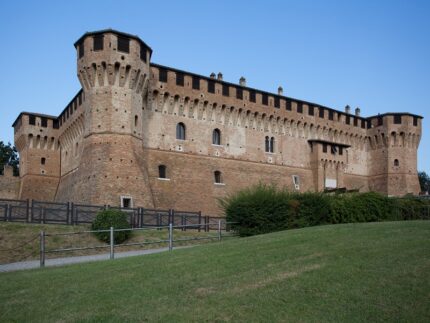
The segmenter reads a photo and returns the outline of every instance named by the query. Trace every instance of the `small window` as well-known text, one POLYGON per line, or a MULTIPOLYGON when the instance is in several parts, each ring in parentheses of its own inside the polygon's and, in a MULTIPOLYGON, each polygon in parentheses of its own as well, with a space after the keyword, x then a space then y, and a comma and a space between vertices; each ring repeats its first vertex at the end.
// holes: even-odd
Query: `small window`
POLYGON ((225 96, 229 96, 229 86, 225 84, 223 84, 222 89, 222 95, 225 96))
POLYGON ((118 38, 117 47, 118 51, 125 52, 125 53, 129 53, 130 48, 129 48, 130 43, 130 39, 126 37, 119 36, 118 38))
POLYGON ((48 124, 47 120, 48 121, 46 117, 42 117, 41 120, 41 127, 47 127, 47 122, 48 124))
POLYGON ((313 116, 314 116, 314 107, 310 105, 308 107, 308 115, 313 116))
POLYGON ((325 142, 323 145, 323 152, 326 153, 327 153, 327 145, 325 142))
POLYGON ((78 97, 78 102, 79 106, 82 105, 82 93, 80 93, 78 97))
POLYGON ((236 97, 237 99, 241 99, 242 101, 243 97, 243 90, 240 88, 236 88, 236 97))
POLYGON ((41 160, 41 165, 45 165, 46 161, 45 157, 42 157, 41 160))
POLYGON ((382 126, 383 124, 383 118, 382 117, 378 117, 377 120, 377 126, 382 126))
POLYGON ((212 143, 215 145, 221 145, 221 133, 219 129, 215 129, 213 130, 212 143))
POLYGON ((135 117, 134 124, 136 128, 138 125, 138 117, 136 114, 135 117))
POLYGON ((168 73, 167 75, 167 70, 162 68, 160 68, 159 71, 159 81, 162 82, 167 83, 168 73))
POLYGON ((346 115, 345 122, 347 125, 350 125, 350 116, 348 115, 346 115))
POLYGON ((192 88, 196 90, 200 90, 200 78, 196 76, 193 76, 192 79, 192 88))
POLYGON ((262 94, 262 104, 264 105, 268 105, 268 95, 266 94, 262 94))
POLYGON ((298 190, 300 189, 300 179, 298 175, 292 175, 293 183, 295 189, 298 190))
POLYGON ((29 117, 29 124, 31 125, 35 125, 35 120, 36 120, 35 116, 31 115, 29 117))
POLYGON ((104 36, 102 35, 97 35, 93 37, 93 49, 94 51, 98 51, 103 50, 103 44, 104 36))
POLYGON ((143 45, 141 43, 140 48, 140 56, 141 60, 145 62, 146 64, 147 60, 147 48, 143 45))
POLYGON ((211 93, 215 93, 215 82, 213 81, 208 81, 208 92, 211 93))
POLYGON ((274 153, 274 149, 275 141, 274 137, 271 137, 270 142, 270 152, 273 153, 274 153))
POLYGON ((303 104, 301 102, 297 102, 297 112, 299 113, 303 113, 303 104))
POLYGON ((329 111, 329 120, 334 120, 334 112, 330 110, 329 111))
POLYGON ((337 146, 335 145, 331 145, 331 154, 336 155, 337 153, 337 146))
POLYGON ((280 99, 279 97, 275 97, 274 100, 274 107, 276 108, 280 108, 280 99))
POLYGON ((414 116, 413 119, 413 126, 417 126, 418 124, 418 118, 414 116))
POLYGON ((216 184, 220 184, 223 183, 222 179, 222 175, 220 171, 215 171, 214 174, 214 181, 216 184))
POLYGON ((269 138, 269 136, 266 136, 265 139, 265 152, 271 153, 275 152, 274 151, 275 140, 274 137, 269 138))
POLYGON ((182 123, 178 123, 176 129, 176 139, 183 140, 185 140, 186 136, 185 130, 186 132, 185 125, 182 123))
POLYGON ((184 75, 183 73, 177 72, 176 75, 176 85, 179 86, 184 86, 184 75))
POLYGON ((59 121, 60 120, 56 119, 54 120, 53 121, 53 128, 55 129, 59 129, 59 121))
POLYGON ((365 129, 366 127, 366 122, 363 118, 361 121, 361 128, 365 129))
POLYGON ((354 118, 354 122, 353 123, 355 127, 358 126, 358 118, 354 118))
POLYGON ((286 110, 291 111, 292 109, 292 102, 289 100, 287 100, 286 103, 286 110))
POLYGON ((324 108, 320 107, 319 110, 319 116, 320 118, 324 118, 324 108))
POLYGON ((370 119, 368 119, 367 122, 367 128, 370 129, 372 128, 372 124, 370 119))
POLYGON ((79 54, 79 59, 83 57, 84 55, 84 43, 85 42, 81 41, 78 46, 78 52, 79 50, 78 56, 79 54))
POLYGON ((133 202, 131 197, 125 196, 121 196, 121 207, 124 208, 132 208, 133 206, 133 202))
POLYGON ((166 179, 167 177, 167 167, 164 165, 159 165, 158 168, 159 176, 158 176, 159 178, 166 179))
POLYGON ((256 100, 256 92, 254 91, 250 91, 249 94, 249 100, 250 102, 254 102, 255 104, 256 100))
POLYGON ((343 155, 343 147, 339 147, 339 155, 343 155))
POLYGON ((401 118, 402 119, 401 115, 394 115, 394 124, 401 124, 402 122, 401 118))
POLYGON ((394 161, 394 166, 397 167, 399 166, 399 161, 400 160, 396 159, 394 161))

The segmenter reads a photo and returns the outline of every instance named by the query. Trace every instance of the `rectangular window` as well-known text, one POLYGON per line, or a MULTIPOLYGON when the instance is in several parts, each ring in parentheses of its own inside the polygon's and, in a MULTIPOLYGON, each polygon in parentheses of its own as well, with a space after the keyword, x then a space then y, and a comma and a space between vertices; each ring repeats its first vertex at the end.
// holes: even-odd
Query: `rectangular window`
POLYGON ((179 86, 184 86, 184 75, 183 73, 177 72, 176 75, 176 85, 179 86))
POLYGON ((145 46, 141 44, 140 49, 140 56, 141 60, 145 62, 146 64, 147 60, 147 48, 145 46))
POLYGON ((401 115, 394 115, 394 124, 400 124, 402 123, 401 119, 401 115))
POLYGON ((330 110, 329 111, 329 120, 334 120, 334 112, 330 110))
POLYGON ((79 94, 78 99, 78 101, 79 107, 82 103, 82 94, 83 93, 79 94))
POLYGON ((378 117, 377 120, 377 126, 382 126, 383 124, 383 118, 382 117, 378 117))
POLYGON ((343 147, 339 147, 339 155, 343 155, 343 147))
POLYGON ((314 107, 310 105, 308 107, 308 115, 313 116, 314 116, 314 107))
POLYGON ((254 91, 250 91, 249 94, 249 100, 250 102, 254 102, 255 104, 256 100, 256 92, 254 91))
POLYGON ((292 109, 292 102, 289 100, 287 100, 286 103, 286 110, 291 111, 292 109))
POLYGON ((346 117, 345 121, 347 125, 350 125, 350 116, 348 115, 346 115, 346 117))
POLYGON ((262 104, 264 105, 268 105, 268 95, 266 94, 262 94, 262 104))
POLYGON ((417 117, 413 117, 413 126, 418 126, 418 118, 417 117))
POLYGON ((104 36, 102 35, 97 35, 93 37, 93 47, 94 51, 98 51, 103 50, 103 44, 104 36))
POLYGON ((241 99, 242 101, 243 97, 243 90, 240 88, 236 88, 236 97, 237 99, 241 99))
POLYGON ((211 93, 215 93, 215 82, 213 81, 208 81, 208 92, 211 93))
POLYGON ((222 95, 225 96, 229 96, 229 86, 225 84, 223 84, 222 89, 222 95))
POLYGON ((42 117, 41 120, 41 127, 47 127, 47 122, 48 124, 47 119, 46 117, 42 117))
POLYGON ((160 69, 159 70, 159 81, 162 82, 167 83, 168 75, 167 70, 162 68, 160 69))
POLYGON ((361 121, 361 128, 365 129, 366 127, 366 122, 363 118, 361 121))
POLYGON ((327 144, 324 143, 323 146, 323 152, 326 153, 327 153, 327 144))
POLYGON ((353 126, 358 126, 358 118, 354 118, 353 124, 355 125, 353 126))
POLYGON ((56 119, 54 120, 53 121, 53 128, 55 129, 59 129, 59 121, 60 120, 56 119))
POLYGON ((370 129, 372 128, 372 125, 371 120, 367 120, 367 128, 370 129))
POLYGON ((130 39, 126 37, 118 36, 118 42, 117 47, 118 51, 125 52, 125 53, 129 53, 129 49, 130 39))
POLYGON ((280 108, 280 99, 279 97, 275 97, 274 100, 274 107, 276 108, 280 108))
POLYGON ((324 118, 324 109, 320 107, 319 110, 319 116, 320 118, 324 118))
POLYGON ((299 113, 303 113, 303 104, 301 102, 297 102, 297 112, 299 113))
POLYGON ((196 76, 193 76, 192 79, 192 88, 196 90, 200 90, 200 78, 196 76))
POLYGON ((81 41, 78 46, 79 52, 79 58, 82 58, 84 55, 84 43, 85 42, 81 41))
POLYGON ((31 115, 30 115, 29 118, 29 125, 35 125, 35 119, 36 121, 35 116, 31 115))

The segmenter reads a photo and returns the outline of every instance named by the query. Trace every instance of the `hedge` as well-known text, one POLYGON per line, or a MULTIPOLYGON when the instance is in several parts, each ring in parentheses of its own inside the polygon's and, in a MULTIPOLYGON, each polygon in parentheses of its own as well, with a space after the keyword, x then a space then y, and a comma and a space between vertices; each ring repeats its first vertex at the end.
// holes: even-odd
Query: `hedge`
MULTIPOLYGON (((92 224, 92 230, 109 230, 111 226, 115 229, 123 229, 130 228, 130 225, 127 220, 127 214, 121 211, 112 209, 108 209, 99 212, 94 220, 92 224)), ((131 231, 124 231, 114 232, 114 243, 119 244, 127 240, 131 235, 131 231)), ((109 244, 110 240, 110 232, 94 232, 95 236, 100 240, 109 244)))
POLYGON ((421 219, 427 218, 430 211, 430 202, 411 197, 405 198, 391 198, 375 192, 359 193, 330 194, 322 193, 304 193, 292 192, 269 185, 259 184, 219 200, 228 222, 236 222, 231 227, 242 236, 246 236, 283 230, 311 226, 327 224, 362 222, 403 220, 421 219))

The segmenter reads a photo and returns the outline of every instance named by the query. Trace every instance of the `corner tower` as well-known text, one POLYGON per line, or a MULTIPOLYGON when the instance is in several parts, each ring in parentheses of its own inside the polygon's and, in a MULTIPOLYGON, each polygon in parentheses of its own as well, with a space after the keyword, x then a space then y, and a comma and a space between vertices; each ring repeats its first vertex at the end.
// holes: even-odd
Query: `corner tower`
MULTIPOLYGON (((148 82, 150 70, 149 64, 152 51, 139 37, 112 30, 85 33, 75 44, 77 55, 77 75, 82 86, 85 99, 83 114, 83 148, 72 178, 62 178, 56 200, 72 200, 96 204, 109 203, 116 206, 120 203, 124 206, 142 205, 150 207, 154 204, 149 188, 145 164, 142 140, 142 108, 148 82)), ((71 170, 62 170, 62 176, 71 170)))

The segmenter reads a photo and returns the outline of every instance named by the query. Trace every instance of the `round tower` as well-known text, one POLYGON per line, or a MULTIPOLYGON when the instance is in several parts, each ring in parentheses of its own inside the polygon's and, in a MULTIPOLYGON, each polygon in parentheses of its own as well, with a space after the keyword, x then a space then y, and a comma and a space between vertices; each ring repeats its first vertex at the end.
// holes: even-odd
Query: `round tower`
POLYGON ((113 30, 103 30, 84 34, 75 44, 77 55, 77 74, 83 89, 85 97, 84 116, 84 146, 78 169, 76 187, 73 195, 73 200, 84 201, 94 204, 104 204, 119 205, 127 207, 140 206, 151 207, 153 203, 149 188, 145 165, 142 140, 142 102, 149 78, 152 49, 136 36, 127 34, 113 30))

